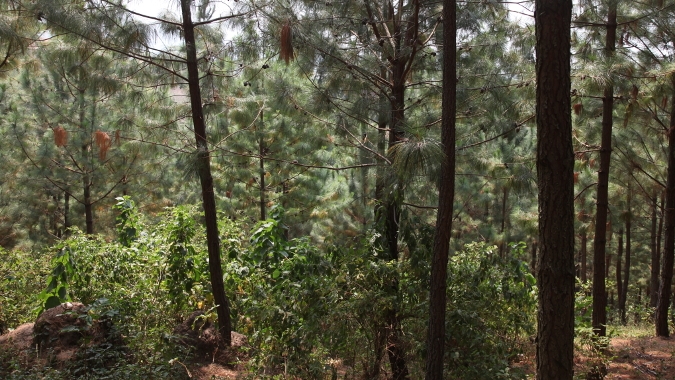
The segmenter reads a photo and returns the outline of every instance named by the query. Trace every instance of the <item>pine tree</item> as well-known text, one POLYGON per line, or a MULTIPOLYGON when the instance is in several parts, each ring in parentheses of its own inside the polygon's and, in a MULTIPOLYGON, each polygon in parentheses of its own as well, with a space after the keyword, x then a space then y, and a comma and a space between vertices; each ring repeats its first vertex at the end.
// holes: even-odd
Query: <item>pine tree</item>
POLYGON ((445 326, 447 275, 450 236, 452 229, 455 183, 455 135, 456 99, 456 1, 445 1, 443 8, 443 89, 442 102, 443 106, 442 121, 442 143, 444 147, 445 159, 441 166, 441 177, 439 187, 439 206, 437 214, 436 231, 434 242, 434 251, 432 260, 429 301, 430 307, 427 340, 427 350, 426 379, 438 379, 443 378, 443 367, 446 335, 445 326))
POLYGON ((40 29, 38 22, 41 20, 41 15, 30 12, 22 7, 20 1, 14 0, 5 0, 0 6, 0 79, 6 76, 13 70, 17 68, 20 58, 26 51, 28 45, 37 40, 40 29))
POLYGON ((231 338, 231 319, 228 300, 224 293, 216 209, 215 194, 211 169, 211 161, 203 109, 200 82, 200 73, 210 74, 211 58, 216 58, 224 52, 218 48, 211 52, 208 38, 200 41, 205 44, 198 45, 194 29, 204 31, 204 35, 212 35, 208 25, 240 16, 238 13, 214 18, 209 0, 200 1, 196 5, 198 21, 192 19, 193 0, 181 0, 181 16, 177 19, 168 14, 161 18, 151 18, 159 23, 164 32, 180 34, 184 43, 184 52, 163 51, 149 44, 154 27, 139 22, 133 18, 131 13, 119 2, 102 2, 86 9, 77 4, 58 1, 40 1, 33 4, 32 8, 44 15, 45 19, 53 30, 73 34, 104 49, 149 65, 163 72, 172 83, 179 79, 187 83, 191 108, 191 117, 195 141, 195 166, 201 185, 201 195, 204 211, 209 257, 209 265, 214 299, 216 303, 221 339, 228 346, 231 338), (197 49, 205 49, 200 51, 205 59, 197 59, 197 49))
MULTIPOLYGON (((621 27, 619 42, 637 63, 636 68, 628 67, 625 71, 626 80, 622 96, 626 105, 624 120, 624 127, 628 127, 629 139, 615 139, 623 144, 616 145, 631 171, 636 171, 648 186, 643 186, 641 181, 637 181, 646 197, 650 196, 654 189, 666 188, 665 209, 668 213, 668 198, 671 184, 670 177, 672 154, 670 150, 673 146, 671 141, 668 149, 663 149, 662 136, 672 137, 667 132, 673 123, 673 111, 670 99, 673 93, 673 86, 668 68, 673 57, 663 49, 675 40, 669 20, 672 15, 671 7, 667 5, 657 5, 659 11, 655 13, 653 4, 632 4, 621 27), (668 162, 667 174, 662 172, 662 163, 664 159, 668 162), (635 147, 623 141, 638 141, 640 145, 635 147), (671 118, 669 123, 666 118, 671 118)), ((669 255, 672 259, 672 248, 669 249, 669 233, 666 227, 660 288, 656 316, 656 330, 658 336, 668 336, 667 318, 672 276, 672 261, 668 265, 669 255)), ((668 226, 668 216, 664 216, 666 226, 668 226)))
MULTIPOLYGON (((119 87, 111 78, 109 73, 103 73, 100 68, 111 65, 108 57, 98 55, 92 47, 85 43, 74 46, 62 42, 63 45, 44 48, 42 61, 46 68, 48 79, 32 81, 26 71, 24 82, 30 92, 38 123, 46 126, 42 137, 53 138, 56 149, 61 148, 62 153, 50 152, 62 157, 56 158, 57 165, 48 165, 48 156, 41 154, 40 160, 45 171, 44 178, 53 186, 84 207, 86 226, 86 232, 90 234, 94 233, 94 205, 107 197, 123 178, 108 178, 106 166, 110 160, 108 152, 113 145, 114 131, 102 131, 113 119, 111 113, 105 111, 108 105, 107 99, 113 98, 119 87), (50 88, 54 89, 55 97, 50 99, 50 88), (82 193, 76 192, 77 187, 81 189, 82 193), (75 178, 67 178, 73 173, 75 178)), ((70 215, 64 214, 64 224, 70 224, 65 221, 70 215)))
POLYGON ((539 250, 537 266, 538 298, 539 302, 537 344, 537 379, 571 379, 573 375, 574 329, 574 231, 573 214, 574 210, 573 179, 574 159, 572 145, 572 135, 570 93, 570 34, 572 1, 537 0, 535 4, 537 92, 537 167, 539 191, 539 250))

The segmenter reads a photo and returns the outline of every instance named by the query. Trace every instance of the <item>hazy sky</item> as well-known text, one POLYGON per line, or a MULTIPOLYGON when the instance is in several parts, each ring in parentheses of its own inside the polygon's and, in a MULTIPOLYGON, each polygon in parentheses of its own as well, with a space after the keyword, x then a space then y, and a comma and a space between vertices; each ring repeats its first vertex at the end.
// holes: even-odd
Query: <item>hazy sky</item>
POLYGON ((177 11, 175 1, 171 0, 130 0, 128 4, 128 8, 136 12, 144 14, 151 16, 157 16, 163 12, 168 8, 175 8, 172 10, 177 11))

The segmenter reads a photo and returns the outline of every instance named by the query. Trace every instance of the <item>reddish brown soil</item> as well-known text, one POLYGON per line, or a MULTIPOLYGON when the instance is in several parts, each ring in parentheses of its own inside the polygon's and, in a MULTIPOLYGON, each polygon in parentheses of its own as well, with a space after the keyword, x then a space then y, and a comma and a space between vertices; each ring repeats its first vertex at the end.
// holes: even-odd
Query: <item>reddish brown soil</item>
MULTIPOLYGON (((613 337, 611 341, 610 348, 604 357, 604 361, 607 365, 607 373, 604 379, 621 379, 625 380, 632 379, 638 380, 661 379, 675 380, 675 336, 668 339, 653 337, 613 337)), ((603 358, 593 357, 585 352, 580 351, 575 354, 575 379, 584 379, 594 364, 603 362, 603 358)), ((519 357, 512 367, 524 370, 530 378, 534 378, 535 368, 535 346, 531 344, 526 347, 525 354, 519 357)))
POLYGON ((675 349, 675 338, 666 339, 653 337, 631 338, 624 338, 618 337, 611 340, 611 346, 613 358, 608 367, 608 372, 607 379, 675 379, 675 359, 673 356, 675 349))
MULTIPOLYGON (((237 359, 236 348, 226 352, 217 352, 213 355, 205 356, 200 360, 190 363, 174 362, 174 366, 181 366, 190 373, 192 379, 202 380, 234 379, 246 376, 247 372, 244 363, 231 363, 233 359, 237 359)), ((45 360, 33 352, 33 343, 34 323, 26 323, 7 333, 0 336, 0 352, 13 352, 21 358, 21 362, 31 366, 40 366, 45 364, 45 360)), ((67 344, 60 345, 56 344, 56 355, 54 359, 62 363, 72 359, 78 349, 67 344)), ((233 347, 242 347, 246 345, 246 339, 242 334, 233 333, 233 347)), ((241 359, 246 360, 243 356, 241 359)))
MULTIPOLYGON (((613 337, 611 343, 610 348, 603 360, 608 363, 606 379, 627 379, 644 380, 655 379, 675 379, 675 337, 668 339, 652 337, 613 337)), ((225 364, 232 361, 233 353, 218 352, 210 358, 203 357, 201 361, 189 363, 173 363, 185 368, 191 375, 193 379, 234 379, 247 376, 245 364, 225 364)), ((12 349, 18 352, 27 352, 33 345, 33 323, 21 325, 16 329, 0 337, 0 350, 12 349)), ((584 379, 592 365, 602 360, 602 358, 594 358, 587 353, 579 351, 575 356, 575 378, 584 379)), ((526 352, 518 358, 513 367, 524 371, 528 374, 528 378, 533 378, 535 365, 534 356, 535 346, 529 343, 525 348, 526 352)), ((65 361, 69 359, 70 350, 63 350, 62 355, 56 359, 65 361)), ((241 346, 246 344, 243 336, 237 335, 235 345, 241 346)), ((34 361, 34 365, 40 365, 34 361)))

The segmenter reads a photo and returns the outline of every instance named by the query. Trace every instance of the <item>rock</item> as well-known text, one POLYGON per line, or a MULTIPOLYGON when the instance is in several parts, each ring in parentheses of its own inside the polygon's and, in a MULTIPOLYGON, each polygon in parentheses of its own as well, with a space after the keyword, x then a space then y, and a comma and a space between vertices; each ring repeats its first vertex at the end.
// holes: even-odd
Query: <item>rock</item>
POLYGON ((81 337, 89 331, 90 327, 88 325, 85 317, 87 313, 86 308, 82 303, 72 303, 68 302, 47 310, 42 313, 37 319, 34 326, 34 338, 33 343, 41 348, 75 346, 81 337))
MULTIPOLYGON (((176 326, 173 331, 174 336, 176 336, 180 344, 189 347, 195 348, 198 352, 205 353, 214 353, 218 347, 219 339, 219 334, 212 322, 205 318, 199 318, 204 315, 203 311, 195 311, 182 323, 176 326)), ((241 347, 247 345, 247 338, 243 335, 233 331, 231 334, 231 342, 232 347, 241 347)))
POLYGON ((29 349, 32 345, 33 339, 33 329, 34 323, 25 323, 12 330, 5 334, 0 336, 0 347, 11 346, 16 349, 21 350, 29 349))
POLYGON ((105 318, 94 320, 88 313, 89 308, 81 303, 74 303, 68 302, 44 311, 37 319, 33 328, 34 336, 32 345, 38 345, 40 350, 50 348, 57 354, 62 351, 66 351, 82 346, 82 338, 86 338, 87 346, 91 346, 104 343, 119 347, 125 346, 123 339, 113 326, 112 320, 105 318))

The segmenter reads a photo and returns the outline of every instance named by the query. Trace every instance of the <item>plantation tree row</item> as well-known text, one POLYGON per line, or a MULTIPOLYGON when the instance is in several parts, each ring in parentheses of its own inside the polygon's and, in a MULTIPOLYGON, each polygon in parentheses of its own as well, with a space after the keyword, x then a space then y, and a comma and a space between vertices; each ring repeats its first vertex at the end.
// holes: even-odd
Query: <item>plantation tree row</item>
MULTIPOLYGON (((616 0, 569 1, 537 0, 531 3, 377 0, 326 2, 287 0, 222 2, 179 0, 158 14, 140 14, 122 0, 10 0, 0 5, 0 144, 0 246, 14 250, 39 250, 79 237, 75 229, 136 245, 141 222, 120 239, 120 196, 138 203, 132 209, 156 220, 184 217, 163 213, 166 207, 199 203, 211 306, 215 308, 224 345, 255 303, 235 289, 235 269, 302 284, 318 292, 323 279, 311 284, 282 270, 285 265, 307 269, 295 258, 316 255, 312 275, 340 278, 327 299, 356 302, 352 286, 365 278, 376 309, 356 317, 367 349, 362 370, 367 379, 385 375, 395 379, 463 376, 462 326, 482 323, 480 317, 466 319, 470 290, 450 287, 466 279, 458 269, 492 260, 508 267, 521 284, 523 301, 534 294, 528 282, 535 274, 537 290, 537 377, 572 379, 575 319, 587 319, 596 335, 605 337, 607 324, 649 319, 659 336, 668 336, 675 237, 675 78, 673 74, 675 0, 641 3, 616 0), (575 309, 576 290, 594 298, 588 316, 575 309), (235 228, 251 232, 250 247, 231 246, 235 228), (354 276, 365 260, 379 272, 354 276)), ((249 327, 259 333, 293 325, 274 325, 249 327)), ((269 287, 268 302, 286 302, 269 287)), ((188 250, 172 256, 180 269, 188 250)), ((534 314, 522 319, 534 326, 534 314)), ((169 285, 171 297, 182 293, 169 285)))

